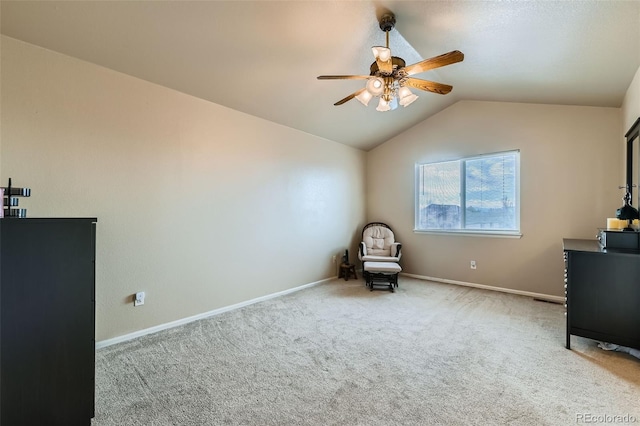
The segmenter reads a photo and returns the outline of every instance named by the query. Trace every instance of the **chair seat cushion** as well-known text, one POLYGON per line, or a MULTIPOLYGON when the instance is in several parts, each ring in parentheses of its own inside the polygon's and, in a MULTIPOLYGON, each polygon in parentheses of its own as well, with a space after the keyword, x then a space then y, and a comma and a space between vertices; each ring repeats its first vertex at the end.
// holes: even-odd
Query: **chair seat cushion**
POLYGON ((398 273, 402 271, 401 267, 398 263, 390 262, 380 262, 364 261, 364 270, 369 272, 378 273, 398 273))
POLYGON ((376 262, 399 262, 399 257, 384 256, 368 255, 364 255, 366 256, 362 256, 362 261, 367 262, 367 261, 376 262))

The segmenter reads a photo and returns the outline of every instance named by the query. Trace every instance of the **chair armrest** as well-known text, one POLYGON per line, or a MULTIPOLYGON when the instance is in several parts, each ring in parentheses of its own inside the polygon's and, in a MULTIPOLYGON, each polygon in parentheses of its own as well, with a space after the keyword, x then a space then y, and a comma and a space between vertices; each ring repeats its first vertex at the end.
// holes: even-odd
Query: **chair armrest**
POLYGON ((364 242, 361 242, 359 246, 358 255, 359 260, 363 261, 362 260, 362 258, 367 255, 367 251, 366 246, 364 242))
POLYGON ((390 255, 393 257, 397 257, 398 259, 399 260, 402 254, 401 252, 402 246, 402 244, 397 242, 396 243, 392 243, 390 247, 390 255))

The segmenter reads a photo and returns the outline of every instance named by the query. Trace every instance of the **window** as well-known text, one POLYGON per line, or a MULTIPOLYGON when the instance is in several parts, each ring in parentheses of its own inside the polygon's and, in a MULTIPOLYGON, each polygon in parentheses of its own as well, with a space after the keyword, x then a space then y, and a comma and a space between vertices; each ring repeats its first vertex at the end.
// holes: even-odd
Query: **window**
POLYGON ((415 227, 416 231, 461 232, 468 233, 489 233, 513 235, 519 235, 519 150, 451 161, 421 164, 416 164, 416 202, 415 227))

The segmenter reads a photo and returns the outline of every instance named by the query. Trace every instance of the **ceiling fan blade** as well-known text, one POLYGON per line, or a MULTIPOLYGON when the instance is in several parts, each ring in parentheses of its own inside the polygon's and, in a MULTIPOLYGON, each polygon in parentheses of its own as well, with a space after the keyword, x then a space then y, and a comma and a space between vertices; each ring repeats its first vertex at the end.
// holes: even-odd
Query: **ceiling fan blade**
POLYGON ((334 106, 338 106, 343 104, 354 98, 367 89, 363 88, 353 93, 342 99, 334 104, 334 106))
POLYGON ((440 94, 447 94, 454 88, 450 85, 424 80, 413 78, 406 78, 404 85, 412 87, 418 89, 435 93, 440 94))
POLYGON ((464 55, 461 51, 456 50, 434 57, 430 58, 414 64, 404 67, 404 71, 409 75, 412 75, 455 63, 463 61, 464 55))
POLYGON ((344 79, 367 79, 371 77, 372 76, 366 75, 368 76, 360 75, 322 75, 317 77, 317 79, 322 80, 344 79))

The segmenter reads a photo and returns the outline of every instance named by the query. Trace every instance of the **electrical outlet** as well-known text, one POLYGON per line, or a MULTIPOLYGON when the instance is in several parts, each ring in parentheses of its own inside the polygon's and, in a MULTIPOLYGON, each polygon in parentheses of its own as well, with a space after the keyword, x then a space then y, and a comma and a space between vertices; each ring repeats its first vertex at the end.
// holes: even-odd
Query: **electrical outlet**
POLYGON ((476 262, 475 260, 471 260, 470 263, 470 268, 475 270, 477 267, 476 262))
POLYGON ((135 294, 134 301, 134 306, 139 306, 144 305, 145 296, 145 292, 139 292, 135 294))
POLYGON ((332 262, 335 263, 336 263, 337 259, 337 255, 333 255, 332 258, 332 262))

